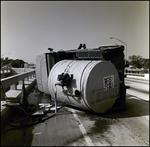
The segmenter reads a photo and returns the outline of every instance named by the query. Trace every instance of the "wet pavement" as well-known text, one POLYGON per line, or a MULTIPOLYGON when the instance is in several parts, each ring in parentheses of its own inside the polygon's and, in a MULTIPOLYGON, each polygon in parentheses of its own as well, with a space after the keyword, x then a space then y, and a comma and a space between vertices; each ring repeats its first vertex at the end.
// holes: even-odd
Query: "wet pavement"
MULTIPOLYGON (((26 125, 29 127, 15 127, 7 126, 3 133, 1 135, 1 146, 90 146, 129 146, 127 145, 136 146, 149 146, 149 102, 135 96, 127 94, 127 98, 126 105, 127 110, 119 112, 111 112, 104 114, 97 114, 87 111, 72 107, 65 106, 58 110, 57 114, 53 116, 54 111, 50 111, 44 115, 34 116, 19 122, 20 123, 12 123, 16 120, 26 117, 25 112, 19 109, 15 108, 14 113, 12 117, 11 124, 19 125, 23 126, 26 125), (45 121, 41 120, 45 119, 45 121)), ((29 93, 28 98, 28 103, 32 106, 30 110, 32 112, 36 111, 39 107, 39 103, 45 103, 50 102, 50 96, 38 91, 37 86, 29 93)))

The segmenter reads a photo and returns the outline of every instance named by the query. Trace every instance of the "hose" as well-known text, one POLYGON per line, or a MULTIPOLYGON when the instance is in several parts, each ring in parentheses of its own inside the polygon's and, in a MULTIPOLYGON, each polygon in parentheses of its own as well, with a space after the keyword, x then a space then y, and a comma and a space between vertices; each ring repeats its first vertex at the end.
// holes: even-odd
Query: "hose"
MULTIPOLYGON (((57 110, 54 111, 56 112, 51 115, 43 119, 41 119, 38 121, 34 122, 30 124, 18 126, 19 125, 12 125, 6 121, 3 117, 1 117, 6 123, 8 125, 12 127, 23 128, 32 126, 37 124, 43 122, 48 119, 51 118, 57 114, 57 110)), ((28 115, 28 116, 23 119, 25 119, 35 116, 33 115, 28 115)), ((62 107, 60 109, 64 106, 63 104, 62 107)), ((56 108, 56 107, 55 106, 55 108, 56 108)))
MULTIPOLYGON (((6 123, 8 125, 12 127, 23 128, 32 126, 45 121, 46 120, 56 115, 56 113, 54 113, 54 114, 46 118, 42 119, 39 121, 31 123, 32 124, 17 126, 19 125, 12 125, 8 123, 5 119, 1 117, 6 123)), ((32 115, 31 116, 32 118, 32 115)))
MULTIPOLYGON (((55 96, 55 101, 54 99, 55 105, 55 113, 54 113, 50 116, 47 117, 43 119, 41 119, 30 124, 18 126, 19 125, 13 125, 9 123, 2 117, 1 117, 6 123, 8 125, 12 127, 23 128, 32 126, 37 124, 43 122, 48 119, 51 118, 57 114, 57 89, 56 87, 55 96)), ((32 114, 28 115, 24 118, 22 120, 29 118, 35 115, 30 115, 32 114)), ((26 114, 27 114, 25 110, 23 108, 19 107, 18 108, 22 109, 25 113, 26 114)), ((65 105, 63 104, 61 108, 65 105)))
MULTIPOLYGON (((27 115, 28 115, 26 111, 25 112, 25 108, 24 110, 23 108, 16 105, 15 106, 15 107, 20 108, 22 111, 23 109, 23 112, 27 115)), ((12 106, 7 104, 5 106, 9 107, 13 107, 13 104, 12 106)))

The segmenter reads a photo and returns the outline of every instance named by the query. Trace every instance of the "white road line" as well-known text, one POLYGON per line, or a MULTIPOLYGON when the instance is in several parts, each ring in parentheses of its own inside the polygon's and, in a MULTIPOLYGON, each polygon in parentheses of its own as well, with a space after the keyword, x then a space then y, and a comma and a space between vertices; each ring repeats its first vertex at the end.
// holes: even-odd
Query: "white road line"
POLYGON ((78 121, 79 125, 79 127, 83 135, 88 146, 95 146, 89 136, 88 136, 86 131, 84 127, 76 113, 75 110, 70 108, 70 109, 73 113, 74 118, 78 121))

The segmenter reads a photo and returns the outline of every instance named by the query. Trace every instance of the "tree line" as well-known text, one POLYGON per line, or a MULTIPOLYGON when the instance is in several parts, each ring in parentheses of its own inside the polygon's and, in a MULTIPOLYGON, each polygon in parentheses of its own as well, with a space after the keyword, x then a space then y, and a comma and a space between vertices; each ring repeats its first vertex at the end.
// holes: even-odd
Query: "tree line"
POLYGON ((5 58, 1 58, 1 67, 8 65, 12 66, 10 67, 19 68, 24 68, 24 63, 28 63, 26 62, 21 59, 17 59, 13 60, 15 59, 10 59, 7 57, 5 58))
POLYGON ((142 56, 138 55, 132 55, 131 57, 130 55, 128 59, 130 60, 127 60, 127 64, 132 66, 132 68, 137 68, 141 69, 142 68, 147 70, 148 68, 149 70, 149 59, 143 58, 142 56))
MULTIPOLYGON (((126 61, 127 65, 131 65, 133 69, 134 68, 138 68, 140 69, 143 68, 146 72, 149 68, 149 59, 143 58, 142 56, 136 55, 132 55, 131 57, 130 55, 128 59, 130 59, 126 61)), ((13 60, 14 59, 8 59, 8 57, 4 58, 6 59, 2 58, 1 59, 1 67, 6 66, 4 65, 9 65, 15 68, 24 68, 24 63, 28 63, 26 62, 21 59, 17 59, 13 60)))

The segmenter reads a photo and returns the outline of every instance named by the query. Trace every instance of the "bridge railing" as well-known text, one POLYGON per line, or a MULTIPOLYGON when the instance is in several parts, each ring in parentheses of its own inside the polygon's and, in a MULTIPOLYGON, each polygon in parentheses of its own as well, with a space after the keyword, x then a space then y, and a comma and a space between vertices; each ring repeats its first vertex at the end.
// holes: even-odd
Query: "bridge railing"
POLYGON ((126 75, 139 76, 144 77, 145 75, 146 74, 136 73, 125 73, 125 75, 126 75))
POLYGON ((24 84, 25 79, 26 80, 30 80, 28 79, 36 77, 35 76, 35 70, 31 70, 33 71, 29 71, 22 73, 16 75, 1 79, 1 100, 4 100, 5 98, 5 92, 6 92, 10 89, 15 90, 17 89, 17 85, 20 84, 24 84))
POLYGON ((148 79, 149 79, 149 73, 143 73, 145 74, 137 73, 125 73, 123 74, 127 76, 125 77, 130 76, 142 77, 148 79))

